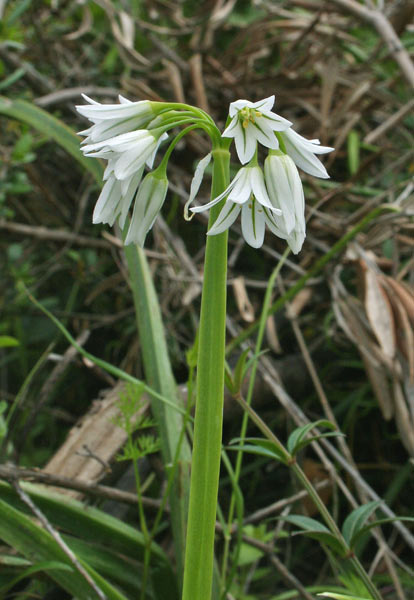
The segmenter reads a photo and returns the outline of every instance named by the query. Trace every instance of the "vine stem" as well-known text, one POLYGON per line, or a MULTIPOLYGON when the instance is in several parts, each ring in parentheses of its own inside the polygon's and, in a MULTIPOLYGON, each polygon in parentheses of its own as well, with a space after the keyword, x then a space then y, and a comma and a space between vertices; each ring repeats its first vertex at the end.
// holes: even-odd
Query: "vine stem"
MULTIPOLYGON (((207 237, 204 270, 204 277, 200 317, 197 371, 197 386, 189 509, 184 572, 184 579, 182 600, 207 600, 211 598, 214 556, 214 539, 221 451, 224 385, 225 335, 226 305, 227 252, 227 231, 219 235, 207 237)), ((218 146, 212 151, 213 161, 212 199, 216 197, 226 188, 229 178, 229 165, 230 155, 228 151, 218 146)), ((222 202, 211 210, 209 225, 214 222, 220 210, 222 202)))
POLYGON ((350 562, 374 600, 383 600, 379 592, 356 555, 350 551, 349 547, 335 521, 315 488, 296 461, 295 457, 290 454, 282 443, 254 410, 244 399, 239 392, 234 397, 242 407, 249 415, 252 420, 268 440, 272 441, 280 450, 283 457, 283 461, 293 472, 316 506, 321 516, 332 533, 340 543, 344 550, 348 552, 347 558, 350 562))

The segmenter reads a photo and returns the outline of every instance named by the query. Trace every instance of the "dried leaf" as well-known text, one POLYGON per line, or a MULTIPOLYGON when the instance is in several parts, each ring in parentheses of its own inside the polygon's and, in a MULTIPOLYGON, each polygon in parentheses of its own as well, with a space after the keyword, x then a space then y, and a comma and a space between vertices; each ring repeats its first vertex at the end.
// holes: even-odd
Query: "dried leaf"
POLYGON ((382 283, 393 308, 397 326, 396 331, 396 338, 397 346, 408 362, 410 380, 414 383, 414 332, 409 319, 405 306, 400 300, 400 296, 394 293, 395 287, 390 284, 392 278, 385 278, 384 276, 382 283))
POLYGON ((236 301, 240 314, 244 321, 249 322, 253 322, 255 317, 253 305, 251 303, 248 297, 247 291, 245 285, 244 276, 239 276, 233 280, 233 289, 236 301))
POLYGON ((271 349, 277 354, 282 354, 282 347, 281 347, 277 331, 276 323, 275 319, 273 315, 272 315, 267 318, 266 323, 266 336, 267 342, 271 349))
POLYGON ((311 298, 313 294, 313 290, 309 287, 305 287, 300 290, 289 304, 289 315, 293 317, 298 317, 311 298))
POLYGON ((410 416, 401 386, 400 382, 394 377, 393 385, 395 408, 397 428, 400 434, 402 443, 411 456, 414 456, 414 424, 410 416))
POLYGON ((365 369, 369 378, 380 408, 383 418, 388 421, 394 416, 394 403, 390 388, 389 381, 383 367, 376 367, 361 353, 362 360, 363 360, 365 369))
POLYGON ((397 296, 403 305, 411 322, 414 327, 414 292, 407 287, 404 283, 396 281, 396 280, 390 277, 386 277, 386 282, 390 285, 397 296))
POLYGON ((386 294, 380 285, 377 273, 372 269, 366 267, 365 274, 365 308, 370 324, 384 354, 389 358, 394 358, 396 349, 396 338, 394 318, 391 305, 386 294))

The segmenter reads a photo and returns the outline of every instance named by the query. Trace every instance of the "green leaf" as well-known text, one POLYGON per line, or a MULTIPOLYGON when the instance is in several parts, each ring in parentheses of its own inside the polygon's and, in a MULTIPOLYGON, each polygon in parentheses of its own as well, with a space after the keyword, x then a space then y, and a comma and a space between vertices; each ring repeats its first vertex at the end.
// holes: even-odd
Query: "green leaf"
POLYGON ((80 139, 73 130, 68 127, 58 119, 31 103, 17 99, 12 100, 0 95, 0 114, 14 118, 30 125, 39 131, 44 135, 54 140, 71 155, 87 170, 92 173, 98 183, 102 184, 103 168, 101 164, 98 160, 85 157, 80 150, 80 139))
POLYGON ((282 462, 283 464, 287 464, 288 457, 286 455, 283 449, 278 447, 272 442, 263 438, 245 438, 243 444, 238 444, 238 442, 243 442, 242 438, 235 438, 230 443, 229 450, 239 450, 263 456, 282 462), (232 445, 237 444, 239 445, 232 445))
POLYGON ((0 83, 0 90, 3 90, 12 85, 25 75, 26 71, 23 67, 17 69, 0 83))
MULTIPOLYGON (((97 509, 62 495, 32 484, 21 482, 20 486, 26 491, 52 524, 71 535, 83 538, 107 549, 112 552, 131 557, 136 561, 143 561, 145 552, 145 541, 141 532, 120 520, 97 509)), ((152 541, 151 549, 150 566, 151 573, 156 571, 162 580, 163 589, 169 589, 168 600, 178 600, 177 581, 170 562, 164 552, 159 545, 152 541)), ((24 512, 28 512, 27 506, 22 503, 11 486, 4 482, 0 482, 0 498, 6 501, 8 506, 16 508, 24 512)), ((155 594, 155 598, 164 598, 165 596, 155 594)), ((93 576, 99 577, 96 572, 93 576)))
POLYGON ((68 545, 82 561, 86 562, 109 581, 120 588, 122 592, 133 597, 139 597, 139 593, 141 589, 143 566, 133 557, 124 553, 113 551, 111 548, 98 545, 90 540, 83 540, 75 538, 71 536, 64 536, 64 540, 68 545))
POLYGON ((246 360, 250 351, 248 347, 241 354, 238 359, 236 366, 234 370, 234 374, 233 378, 235 389, 235 393, 240 392, 244 377, 246 372, 245 367, 246 360))
POLYGON ((306 437, 310 431, 315 428, 322 427, 332 430, 336 429, 334 424, 325 419, 323 419, 316 421, 297 428, 289 436, 287 443, 287 449, 293 457, 299 450, 313 441, 320 438, 340 435, 344 435, 336 430, 334 433, 326 433, 318 434, 309 438, 306 437))
POLYGON ((332 549, 333 551, 341 556, 345 556, 347 550, 329 529, 323 524, 312 518, 300 515, 291 515, 279 517, 280 520, 286 521, 301 528, 300 531, 294 533, 299 534, 303 534, 324 544, 332 549))
POLYGON ((19 345, 19 341, 15 338, 10 336, 2 335, 0 337, 0 348, 9 347, 14 347, 19 345))
POLYGON ((146 380, 151 387, 170 400, 172 407, 154 397, 151 400, 151 409, 157 423, 164 464, 178 465, 170 487, 169 499, 171 511, 171 521, 175 548, 174 552, 178 574, 183 572, 190 483, 191 450, 187 437, 181 435, 184 425, 182 417, 174 407, 181 408, 181 402, 178 396, 176 383, 169 358, 161 311, 148 262, 144 250, 133 244, 124 247, 139 333, 146 380))
POLYGON ((329 529, 325 525, 314 519, 306 516, 300 515, 288 515, 280 517, 280 520, 286 521, 299 527, 305 531, 312 531, 319 532, 330 533, 329 529))
MULTIPOLYGON (((69 567, 65 569, 47 571, 48 575, 63 588, 79 600, 90 600, 98 597, 84 577, 76 570, 67 555, 50 534, 25 515, 0 499, 0 538, 21 554, 35 563, 56 561, 69 567)), ((121 594, 85 563, 84 566, 99 587, 109 600, 127 600, 125 596, 121 594)))
POLYGON ((39 572, 46 572, 54 570, 65 570, 71 572, 74 570, 69 565, 55 561, 46 561, 44 562, 40 562, 35 565, 30 566, 17 576, 11 580, 4 586, 0 588, 0 596, 3 597, 6 592, 16 585, 19 581, 39 572))
POLYGON ((348 135, 347 143, 348 163, 348 168, 351 175, 353 175, 358 171, 360 164, 360 136, 355 130, 351 130, 348 135))
POLYGON ((376 500, 361 506, 351 512, 345 520, 342 527, 342 534, 349 547, 352 546, 354 537, 363 527, 366 521, 377 508, 382 504, 382 500, 376 500))
POLYGON ((357 532, 354 534, 351 540, 350 546, 352 549, 360 538, 362 536, 366 533, 371 529, 377 526, 387 523, 398 521, 403 521, 414 522, 414 517, 400 517, 396 516, 391 518, 386 518, 373 521, 363 527, 357 532))

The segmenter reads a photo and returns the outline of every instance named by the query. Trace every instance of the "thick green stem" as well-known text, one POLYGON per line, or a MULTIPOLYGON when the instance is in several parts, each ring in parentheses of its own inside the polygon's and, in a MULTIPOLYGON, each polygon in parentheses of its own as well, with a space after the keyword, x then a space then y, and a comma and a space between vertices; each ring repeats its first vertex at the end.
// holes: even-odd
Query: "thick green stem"
MULTIPOLYGON (((207 237, 199 333, 199 345, 197 371, 197 388, 189 511, 185 559, 183 600, 210 600, 211 596, 214 555, 214 539, 221 451, 224 380, 226 299, 227 257, 227 232, 219 235, 207 237)), ((212 197, 219 195, 227 186, 229 175, 229 151, 217 148, 213 153, 213 170, 212 197)), ((210 224, 216 219, 220 207, 216 206, 210 213, 210 224)))

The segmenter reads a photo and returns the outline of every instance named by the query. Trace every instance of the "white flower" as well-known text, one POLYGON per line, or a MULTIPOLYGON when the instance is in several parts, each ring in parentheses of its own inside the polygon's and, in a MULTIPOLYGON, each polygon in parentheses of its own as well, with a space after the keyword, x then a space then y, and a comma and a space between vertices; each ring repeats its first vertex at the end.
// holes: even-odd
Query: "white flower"
POLYGON ((292 159, 287 155, 280 152, 271 152, 265 161, 264 168, 266 185, 272 204, 281 210, 281 217, 276 220, 270 214, 267 223, 270 230, 279 237, 286 240, 293 253, 297 254, 301 249, 306 235, 306 226, 304 214, 305 209, 303 188, 298 171, 292 159))
POLYGON ((111 161, 111 165, 115 176, 119 181, 130 177, 140 169, 146 162, 151 160, 157 148, 159 140, 161 136, 154 132, 147 130, 139 130, 137 131, 130 131, 96 143, 83 146, 82 150, 85 156, 103 158, 111 161))
POLYGON ((85 96, 83 97, 91 104, 77 107, 78 112, 91 120, 94 125, 80 134, 87 136, 83 142, 82 151, 86 156, 106 159, 108 163, 103 178, 105 182, 93 213, 93 223, 107 223, 112 226, 118 218, 122 229, 125 224, 128 212, 142 178, 145 165, 152 169, 155 156, 161 142, 169 136, 160 129, 149 130, 140 128, 147 125, 154 119, 154 104, 148 101, 132 102, 120 96, 120 104, 103 105, 85 96))
POLYGON ((241 168, 225 191, 206 205, 190 208, 193 213, 201 212, 210 208, 227 196, 227 199, 216 220, 207 235, 215 235, 223 232, 231 226, 241 211, 242 215, 242 233, 247 243, 256 248, 263 244, 265 224, 273 223, 274 215, 282 215, 281 211, 278 207, 273 205, 267 192, 262 171, 258 165, 241 168))
POLYGON ((127 132, 147 127, 150 121, 155 117, 154 104, 149 101, 132 102, 119 95, 120 104, 101 104, 82 94, 83 98, 90 104, 76 106, 77 111, 82 115, 89 119, 93 124, 91 127, 78 133, 87 137, 84 142, 88 142, 96 143, 116 136, 127 132))
POLYGON ((157 170, 147 174, 139 187, 135 202, 132 218, 125 241, 125 245, 135 243, 143 247, 147 233, 151 229, 156 218, 164 202, 168 188, 168 181, 165 175, 165 171, 163 169, 160 175, 157 170))
POLYGON ((293 124, 291 122, 276 114, 271 111, 275 100, 275 95, 255 103, 245 100, 239 100, 230 104, 229 115, 232 119, 230 123, 221 136, 235 139, 236 148, 238 156, 242 164, 245 164, 251 160, 255 153, 258 142, 271 149, 278 149, 279 145, 277 138, 273 131, 284 131, 293 124))
POLYGON ((308 140, 290 128, 284 131, 280 134, 284 142, 287 154, 291 157, 298 167, 307 173, 320 178, 329 178, 327 171, 319 159, 314 154, 327 154, 335 149, 330 147, 321 146, 319 140, 308 140))
POLYGON ((121 229, 124 227, 127 215, 132 201, 141 180, 144 169, 142 166, 133 176, 122 181, 116 179, 113 173, 109 174, 94 209, 93 216, 93 223, 107 223, 112 227, 118 217, 121 229))

